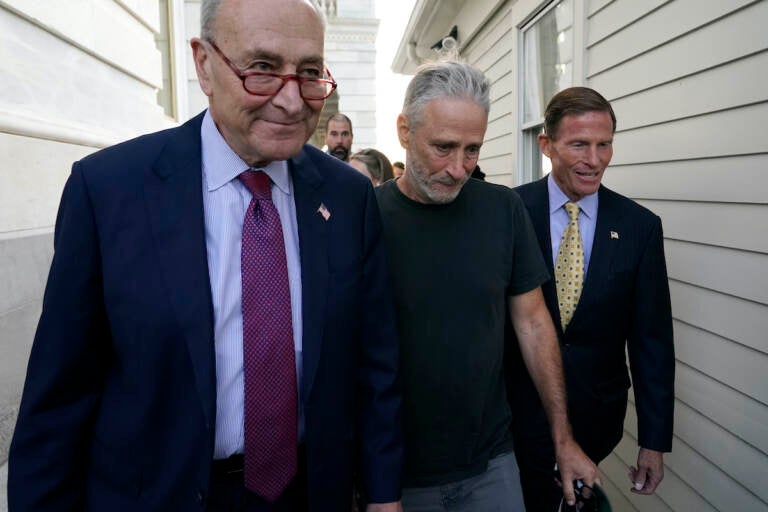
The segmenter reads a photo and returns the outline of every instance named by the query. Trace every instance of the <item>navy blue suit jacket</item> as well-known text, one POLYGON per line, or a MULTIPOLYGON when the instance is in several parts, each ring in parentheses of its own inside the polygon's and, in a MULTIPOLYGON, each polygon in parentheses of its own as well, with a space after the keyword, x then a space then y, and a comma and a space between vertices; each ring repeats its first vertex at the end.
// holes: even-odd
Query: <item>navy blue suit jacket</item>
MULTIPOLYGON (((628 351, 638 415, 639 445, 662 452, 671 450, 674 394, 674 352, 670 301, 660 219, 650 211, 601 185, 598 192, 599 203, 595 235, 588 272, 574 316, 564 332, 561 327, 556 288, 553 279, 543 285, 543 293, 559 337, 568 397, 569 416, 576 440, 593 460, 599 461, 606 457, 622 437, 630 379, 626 364, 625 347, 628 351)), ((535 390, 519 357, 513 357, 509 380, 516 450, 534 450, 538 442, 551 443, 546 420, 535 390)), ((549 273, 553 275, 547 178, 515 188, 529 212, 549 273)))
MULTIPOLYGON (((146 136, 100 151, 76 163, 65 187, 56 224, 54 256, 31 356, 9 463, 9 502, 11 511, 132 511, 203 510, 208 491, 214 442, 216 387, 212 302, 207 264, 202 195, 200 115, 180 127, 146 136)), ((353 466, 361 456, 363 477, 372 501, 399 500, 401 455, 400 397, 396 381, 398 353, 393 309, 385 266, 378 209, 370 182, 335 159, 307 145, 289 164, 294 187, 299 236, 303 302, 303 381, 309 502, 311 511, 349 510, 353 466), (317 209, 323 203, 332 215, 326 222, 317 209)))

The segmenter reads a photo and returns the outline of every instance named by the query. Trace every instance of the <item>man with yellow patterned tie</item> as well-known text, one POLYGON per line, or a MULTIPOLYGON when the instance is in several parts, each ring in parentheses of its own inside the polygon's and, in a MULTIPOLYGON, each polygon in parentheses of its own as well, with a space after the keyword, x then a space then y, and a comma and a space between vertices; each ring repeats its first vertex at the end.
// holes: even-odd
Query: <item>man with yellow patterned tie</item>
MULTIPOLYGON (((633 493, 652 494, 663 477, 663 453, 671 450, 674 394, 674 355, 669 292, 660 219, 649 210, 599 184, 612 156, 616 117, 609 102, 594 90, 574 86, 555 95, 546 108, 544 130, 537 141, 542 152, 553 162, 551 175, 516 189, 528 210, 553 279, 541 287, 558 332, 568 395, 568 411, 576 440, 595 463, 602 461, 622 439, 630 379, 626 364, 625 347, 629 356, 637 415, 637 432, 631 432, 640 446, 636 465, 628 470, 633 493)), ((508 382, 513 413, 512 426, 527 511, 555 512, 561 494, 553 480, 554 450, 536 392, 514 349, 516 343, 510 343, 508 382)))
POLYGON ((563 205, 568 214, 569 221, 563 233, 555 264, 555 278, 562 329, 565 330, 572 317, 581 294, 582 281, 584 268, 583 264, 584 254, 578 223, 578 217, 580 209, 577 203, 568 202, 563 205))

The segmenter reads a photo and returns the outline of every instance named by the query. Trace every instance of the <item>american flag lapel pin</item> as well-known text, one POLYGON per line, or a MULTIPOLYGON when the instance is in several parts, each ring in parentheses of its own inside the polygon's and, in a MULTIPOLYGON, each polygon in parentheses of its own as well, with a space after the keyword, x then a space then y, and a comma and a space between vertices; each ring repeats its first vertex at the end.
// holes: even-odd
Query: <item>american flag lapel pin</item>
POLYGON ((323 218, 326 221, 328 221, 331 215, 331 213, 323 203, 321 203, 318 208, 317 211, 323 218))
POLYGON ((619 235, 618 232, 614 231, 610 231, 610 238, 613 239, 619 239, 619 235))

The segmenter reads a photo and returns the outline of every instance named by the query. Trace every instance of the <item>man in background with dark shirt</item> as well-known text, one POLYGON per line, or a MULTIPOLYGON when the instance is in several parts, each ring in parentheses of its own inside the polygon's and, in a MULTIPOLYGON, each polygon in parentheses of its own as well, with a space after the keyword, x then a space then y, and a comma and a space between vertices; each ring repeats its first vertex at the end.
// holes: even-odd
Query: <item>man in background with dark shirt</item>
POLYGON ((553 325, 539 286, 549 278, 528 217, 518 196, 508 188, 468 179, 476 166, 487 125, 490 85, 481 72, 465 64, 452 62, 422 66, 410 83, 397 125, 400 142, 406 151, 407 172, 401 178, 387 182, 377 189, 392 277, 401 347, 401 372, 404 389, 405 453, 403 504, 405 511, 443 511, 448 504, 453 512, 523 511, 519 476, 509 432, 510 417, 503 372, 505 322, 509 316, 548 415, 568 502, 575 501, 571 482, 579 477, 591 486, 597 477, 596 468, 573 440, 567 418, 560 354, 553 325))

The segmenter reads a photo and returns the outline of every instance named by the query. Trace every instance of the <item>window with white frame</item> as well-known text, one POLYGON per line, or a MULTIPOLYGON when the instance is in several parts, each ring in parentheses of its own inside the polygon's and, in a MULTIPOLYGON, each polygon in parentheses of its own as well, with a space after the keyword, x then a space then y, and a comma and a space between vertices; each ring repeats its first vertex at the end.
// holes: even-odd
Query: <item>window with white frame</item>
POLYGON ((156 46, 161 54, 163 85, 157 92, 157 102, 164 109, 165 115, 176 121, 185 121, 188 115, 187 100, 187 83, 184 57, 186 56, 186 36, 184 30, 184 0, 159 0, 159 30, 155 37, 156 46))
POLYGON ((538 136, 543 130, 543 116, 546 105, 550 98, 559 91, 573 85, 574 79, 575 36, 574 31, 574 0, 559 0, 551 3, 522 27, 521 46, 521 68, 522 72, 520 120, 521 131, 521 155, 518 176, 519 183, 526 183, 538 179, 551 171, 551 164, 548 158, 540 153, 537 141, 538 136))

